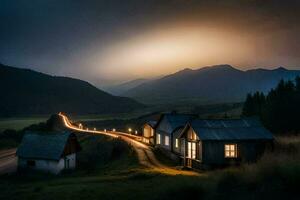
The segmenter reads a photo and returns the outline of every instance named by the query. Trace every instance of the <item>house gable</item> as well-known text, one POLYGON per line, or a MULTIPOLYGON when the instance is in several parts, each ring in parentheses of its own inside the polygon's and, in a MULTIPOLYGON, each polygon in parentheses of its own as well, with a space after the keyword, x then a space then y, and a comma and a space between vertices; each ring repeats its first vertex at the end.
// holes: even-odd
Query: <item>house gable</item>
POLYGON ((168 120, 165 116, 165 114, 159 122, 159 124, 157 124, 156 129, 157 132, 161 132, 169 134, 171 134, 172 130, 172 126, 171 126, 169 121, 168 120))

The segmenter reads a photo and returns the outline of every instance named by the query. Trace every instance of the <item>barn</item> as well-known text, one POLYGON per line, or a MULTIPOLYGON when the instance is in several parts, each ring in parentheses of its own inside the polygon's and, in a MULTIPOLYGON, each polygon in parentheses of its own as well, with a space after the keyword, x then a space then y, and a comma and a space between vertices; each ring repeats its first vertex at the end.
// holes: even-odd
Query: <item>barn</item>
POLYGON ((153 145, 155 144, 155 126, 157 122, 158 121, 150 121, 146 123, 145 123, 143 127, 143 136, 142 141, 145 143, 153 145))
POLYGON ((174 132, 177 136, 179 134, 178 131, 186 125, 190 120, 195 118, 196 116, 195 115, 183 114, 172 113, 168 113, 166 114, 162 114, 156 125, 155 129, 156 141, 156 147, 166 150, 171 151, 169 152, 177 151, 179 152, 178 146, 179 144, 178 137, 174 137, 174 132))
POLYGON ((81 149, 81 148, 74 133, 64 132, 53 132, 49 133, 31 132, 26 132, 19 147, 17 151, 18 163, 18 168, 22 170, 23 169, 28 169, 39 170, 56 174, 60 172, 65 169, 74 169, 76 166, 76 155, 81 149))
POLYGON ((194 168, 201 168, 205 166, 220 166, 232 164, 237 164, 241 162, 254 162, 260 157, 268 146, 271 146, 274 138, 270 132, 264 128, 258 120, 254 119, 234 119, 212 120, 194 119, 185 126, 178 137, 180 140, 180 153, 182 160, 184 166, 194 168))

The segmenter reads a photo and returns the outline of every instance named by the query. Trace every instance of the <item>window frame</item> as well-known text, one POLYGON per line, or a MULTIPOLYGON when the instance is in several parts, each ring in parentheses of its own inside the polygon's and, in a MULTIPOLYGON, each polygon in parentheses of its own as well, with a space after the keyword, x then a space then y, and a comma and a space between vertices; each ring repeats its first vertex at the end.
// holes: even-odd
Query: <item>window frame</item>
POLYGON ((161 144, 161 136, 158 132, 157 134, 156 143, 159 144, 161 144))
POLYGON ((188 141, 187 145, 188 143, 187 152, 188 150, 187 158, 192 159, 197 159, 197 146, 196 142, 194 142, 188 141))
POLYGON ((165 143, 164 141, 165 146, 169 146, 170 144, 170 137, 166 135, 165 136, 165 143))
POLYGON ((227 158, 237 158, 238 156, 238 148, 237 144, 231 143, 227 143, 229 144, 224 144, 224 157, 227 158))

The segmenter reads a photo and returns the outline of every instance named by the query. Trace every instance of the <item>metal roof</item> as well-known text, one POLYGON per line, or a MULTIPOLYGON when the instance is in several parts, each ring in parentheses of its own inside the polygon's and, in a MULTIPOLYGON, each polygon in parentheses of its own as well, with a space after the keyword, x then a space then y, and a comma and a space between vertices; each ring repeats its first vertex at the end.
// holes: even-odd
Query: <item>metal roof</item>
POLYGON ((163 117, 166 120, 161 120, 157 123, 166 123, 164 124, 156 124, 159 126, 163 127, 163 129, 159 129, 160 131, 164 131, 169 133, 170 134, 175 130, 180 127, 184 127, 188 121, 189 122, 191 119, 195 118, 195 115, 183 114, 172 113, 168 114, 164 114, 163 117))
POLYGON ((24 136, 20 145, 17 151, 17 156, 25 158, 39 159, 56 160, 60 160, 61 157, 63 153, 65 146, 66 145, 69 138, 72 133, 67 132, 51 133, 42 133, 44 134, 33 132, 27 132, 24 136))
POLYGON ((262 126, 262 125, 258 120, 254 119, 234 119, 212 120, 208 120, 196 119, 189 123, 200 139, 201 140, 244 140, 267 139, 273 139, 272 133, 262 126))

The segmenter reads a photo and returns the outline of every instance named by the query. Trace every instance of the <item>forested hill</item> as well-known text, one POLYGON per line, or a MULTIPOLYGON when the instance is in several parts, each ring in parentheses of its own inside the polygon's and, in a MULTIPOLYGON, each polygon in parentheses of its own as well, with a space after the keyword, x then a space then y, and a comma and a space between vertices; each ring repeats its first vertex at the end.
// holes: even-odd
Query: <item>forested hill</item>
POLYGON ((129 98, 113 96, 105 92, 98 89, 87 82, 80 80, 71 78, 52 76, 31 70, 11 67, 0 64, 0 87, 1 91, 0 104, 0 117, 16 116, 23 115, 38 115, 56 113, 61 111, 63 112, 75 114, 91 114, 114 113, 125 112, 144 107, 145 106, 129 98))

